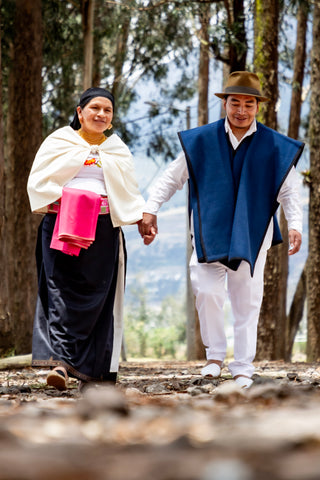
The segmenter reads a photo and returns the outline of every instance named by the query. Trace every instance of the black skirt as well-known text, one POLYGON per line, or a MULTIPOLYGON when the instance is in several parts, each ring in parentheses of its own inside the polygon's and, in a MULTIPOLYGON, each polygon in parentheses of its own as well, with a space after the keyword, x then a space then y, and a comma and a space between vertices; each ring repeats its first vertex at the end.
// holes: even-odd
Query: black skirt
POLYGON ((110 372, 110 368, 114 341, 114 324, 113 309, 117 282, 119 251, 119 228, 113 228, 109 215, 99 215, 95 241, 87 250, 82 249, 78 257, 68 255, 50 248, 50 244, 56 217, 56 214, 46 214, 39 228, 36 254, 38 274, 38 294, 33 331, 32 364, 36 366, 52 366, 63 365, 71 376, 87 381, 116 381, 117 372, 110 372))

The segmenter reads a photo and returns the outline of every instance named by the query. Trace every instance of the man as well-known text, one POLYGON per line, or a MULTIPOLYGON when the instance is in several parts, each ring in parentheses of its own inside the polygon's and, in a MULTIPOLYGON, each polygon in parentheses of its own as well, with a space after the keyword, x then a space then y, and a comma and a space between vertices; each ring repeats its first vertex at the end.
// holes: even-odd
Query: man
POLYGON ((190 262, 191 281, 199 317, 202 340, 206 348, 207 362, 201 372, 203 376, 219 377, 227 348, 224 324, 225 281, 227 286, 234 318, 234 360, 227 365, 236 383, 245 388, 251 387, 254 368, 252 364, 256 351, 257 327, 263 295, 264 269, 268 248, 282 241, 275 213, 281 202, 288 224, 289 234, 290 256, 299 251, 301 245, 302 217, 295 167, 303 150, 304 145, 256 122, 260 102, 269 101, 261 94, 259 78, 255 73, 241 71, 232 73, 229 77, 223 93, 215 93, 223 102, 227 117, 214 123, 178 133, 183 151, 171 164, 155 185, 144 210, 144 219, 140 229, 145 245, 152 242, 157 232, 157 213, 162 203, 168 200, 189 179, 189 202, 191 235, 194 248, 190 262))

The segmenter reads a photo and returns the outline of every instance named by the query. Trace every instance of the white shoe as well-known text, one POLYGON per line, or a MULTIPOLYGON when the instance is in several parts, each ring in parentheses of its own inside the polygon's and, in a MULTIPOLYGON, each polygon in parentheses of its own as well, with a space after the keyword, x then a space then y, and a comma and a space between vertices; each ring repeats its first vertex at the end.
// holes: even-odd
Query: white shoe
POLYGON ((212 363, 211 363, 202 368, 201 373, 202 376, 204 377, 209 376, 213 378, 218 378, 221 374, 221 369, 218 364, 212 363))
POLYGON ((253 383, 253 380, 250 378, 243 376, 239 376, 239 377, 235 379, 235 382, 242 388, 246 389, 250 387, 253 383))

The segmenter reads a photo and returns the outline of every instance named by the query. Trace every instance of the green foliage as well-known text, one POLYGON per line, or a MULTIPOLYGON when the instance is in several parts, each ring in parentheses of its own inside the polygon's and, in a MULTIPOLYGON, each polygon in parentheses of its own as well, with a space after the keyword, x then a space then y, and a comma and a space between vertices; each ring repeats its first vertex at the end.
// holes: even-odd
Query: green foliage
MULTIPOLYGON (((94 35, 93 84, 109 88, 115 94, 116 102, 115 117, 113 123, 115 131, 131 146, 139 140, 139 126, 132 124, 128 126, 125 120, 131 105, 139 99, 139 81, 149 79, 159 87, 157 91, 161 99, 161 103, 170 104, 189 101, 195 95, 197 88, 197 59, 198 41, 194 42, 197 32, 197 25, 200 6, 198 2, 154 2, 150 0, 123 0, 119 3, 102 0, 95 0, 94 35), (173 80, 170 76, 173 64, 177 66, 173 80)), ((45 0, 43 3, 43 137, 54 130, 69 123, 74 113, 75 106, 82 91, 83 63, 83 34, 82 1, 45 0)), ((170 129, 172 118, 179 113, 171 108, 165 120, 162 116, 154 127, 157 133, 151 140, 147 149, 150 156, 161 155, 168 159, 176 157, 176 129, 170 129)), ((218 20, 211 30, 211 35, 221 46, 227 42, 237 42, 238 35, 236 31, 227 35, 226 13, 222 2, 214 2, 212 6, 215 10, 218 20)), ((15 4, 14 0, 7 0, 5 12, 5 19, 3 23, 3 55, 4 87, 6 71, 9 67, 9 55, 4 55, 14 34, 12 27, 12 13, 15 4)))
MULTIPOLYGON (((180 7, 170 3, 165 3, 158 7, 153 5, 153 1, 125 0, 119 3, 96 0, 95 5, 94 36, 94 53, 93 84, 109 88, 116 96, 116 112, 113 124, 116 130, 128 144, 132 143, 138 136, 138 129, 133 127, 128 129, 124 119, 133 101, 137 99, 136 83, 140 78, 151 79, 156 83, 162 82, 168 74, 168 60, 172 61, 181 66, 187 64, 190 52, 193 48, 190 27, 186 21, 188 10, 187 6, 180 7)), ((69 123, 74 113, 75 106, 83 89, 83 62, 82 1, 47 0, 42 2, 43 32, 43 137, 54 130, 69 123)), ((6 92, 8 72, 10 68, 10 45, 15 33, 13 29, 14 0, 8 0, 1 4, 2 34, 2 63, 4 92, 6 92)))
POLYGON ((189 100, 196 94, 197 84, 196 76, 192 71, 192 74, 185 71, 183 71, 181 77, 174 86, 172 90, 170 95, 172 100, 177 99, 184 102, 189 100))
POLYGON ((209 47, 215 58, 220 61, 228 65, 231 71, 245 68, 247 52, 248 50, 247 36, 250 35, 248 31, 250 22, 248 18, 251 8, 250 2, 240 2, 215 2, 211 9, 211 21, 209 27, 209 47), (244 7, 244 3, 247 5, 244 7))
POLYGON ((44 136, 56 129, 69 123, 73 115, 75 104, 78 98, 79 85, 81 83, 83 60, 83 44, 81 18, 80 2, 72 2, 56 0, 49 0, 42 3, 43 8, 43 114, 44 136))
MULTIPOLYGON (((116 97, 116 109, 113 123, 115 131, 131 146, 139 142, 140 130, 138 125, 126 123, 126 117, 132 104, 139 100, 139 90, 142 80, 151 80, 155 85, 156 100, 161 104, 172 105, 188 102, 197 92, 197 58, 199 26, 199 15, 204 5, 199 2, 154 2, 150 0, 123 0, 119 2, 95 0, 93 84, 111 89, 116 97), (174 79, 171 74, 173 63, 176 67, 174 79)), ((82 0, 46 0, 42 2, 43 16, 43 136, 55 129, 68 124, 74 113, 75 105, 82 91, 83 61, 82 0)), ((209 27, 210 50, 218 60, 228 61, 225 52, 232 50, 237 57, 241 57, 247 49, 246 32, 250 22, 244 26, 242 9, 238 3, 238 14, 232 23, 226 9, 227 2, 217 1, 211 4, 211 19, 209 27)), ((167 117, 160 116, 152 125, 156 134, 149 143, 148 152, 150 156, 160 155, 166 159, 175 158, 176 128, 170 128, 177 111, 169 107, 167 117)), ((8 72, 10 68, 10 44, 14 36, 13 25, 14 0, 7 0, 1 3, 2 39, 2 58, 4 115, 6 111, 6 96, 8 72)), ((288 23, 282 22, 285 26, 280 57, 287 67, 292 67, 292 49, 284 42, 288 23)), ((295 13, 299 2, 304 0, 286 0, 284 11, 288 14, 295 13)), ((256 40, 257 65, 264 60, 259 36, 256 40)), ((253 14, 253 0, 245 2, 246 16, 253 14)), ((261 0, 256 0, 258 12, 262 4, 261 0)))
POLYGON ((146 289, 138 288, 135 293, 138 302, 126 309, 125 316, 125 340, 128 357, 137 358, 185 358, 186 342, 186 317, 183 302, 171 297, 166 298, 162 303, 160 309, 153 306, 147 307, 147 293, 146 289))

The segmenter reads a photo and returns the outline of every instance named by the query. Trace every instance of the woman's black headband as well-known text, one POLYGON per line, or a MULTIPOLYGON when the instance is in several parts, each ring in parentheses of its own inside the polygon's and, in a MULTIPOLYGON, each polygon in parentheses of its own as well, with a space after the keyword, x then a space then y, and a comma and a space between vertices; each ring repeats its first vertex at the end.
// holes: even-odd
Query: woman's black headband
MULTIPOLYGON (((97 87, 93 87, 88 89, 81 95, 80 100, 77 106, 79 106, 82 108, 94 98, 97 97, 103 97, 108 98, 111 102, 113 106, 113 110, 114 108, 114 98, 112 94, 107 90, 102 88, 97 87)), ((79 121, 77 112, 76 110, 72 121, 70 125, 74 130, 78 130, 82 127, 79 121)))

